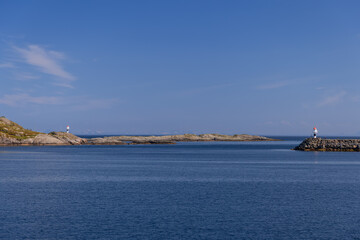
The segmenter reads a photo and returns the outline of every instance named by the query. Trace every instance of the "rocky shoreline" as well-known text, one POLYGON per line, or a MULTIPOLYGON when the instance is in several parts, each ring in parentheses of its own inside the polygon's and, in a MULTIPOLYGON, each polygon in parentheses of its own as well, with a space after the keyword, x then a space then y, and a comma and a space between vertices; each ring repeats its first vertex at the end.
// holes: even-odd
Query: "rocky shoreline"
POLYGON ((0 137, 0 145, 5 146, 34 145, 124 145, 147 144, 175 144, 178 142, 199 142, 222 141, 275 141, 277 140, 264 137, 248 135, 241 135, 233 136, 213 134, 195 135, 190 134, 161 136, 117 136, 97 138, 80 138, 70 133, 60 132, 53 132, 49 134, 39 134, 35 137, 24 139, 17 139, 0 137))
POLYGON ((4 117, 0 117, 0 146, 27 146, 32 145, 36 146, 43 145, 122 145, 145 144, 175 144, 178 142, 223 141, 276 141, 276 139, 271 139, 266 137, 249 135, 244 134, 238 135, 205 134, 198 135, 192 134, 177 135, 157 136, 117 136, 97 138, 81 138, 70 133, 60 132, 52 132, 48 134, 37 132, 31 130, 25 129, 19 125, 9 120, 4 117))
POLYGON ((332 139, 312 138, 307 138, 298 146, 294 148, 294 150, 307 151, 318 151, 349 152, 360 152, 360 139, 332 139))
POLYGON ((47 134, 41 133, 33 137, 26 138, 22 139, 17 138, 5 137, 0 135, 0 146, 27 146, 58 145, 80 145, 85 144, 87 143, 86 139, 81 138, 69 133, 61 132, 56 132, 49 134, 47 134))
POLYGON ((199 135, 191 134, 185 134, 181 135, 177 135, 155 136, 118 136, 99 138, 93 138, 87 139, 87 144, 102 145, 107 144, 105 145, 124 144, 175 144, 178 142, 193 142, 226 141, 276 141, 275 139, 271 139, 266 137, 256 136, 243 134, 239 135, 232 135, 210 134, 203 134, 199 135))

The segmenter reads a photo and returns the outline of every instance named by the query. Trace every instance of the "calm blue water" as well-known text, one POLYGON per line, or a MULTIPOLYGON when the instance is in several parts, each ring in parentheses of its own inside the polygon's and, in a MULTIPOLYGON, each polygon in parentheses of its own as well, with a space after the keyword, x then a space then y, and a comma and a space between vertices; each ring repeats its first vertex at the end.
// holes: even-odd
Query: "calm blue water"
POLYGON ((317 152, 300 152, 288 150, 301 142, 301 138, 285 138, 289 141, 278 142, 218 143, 184 143, 176 145, 91 146, 33 147, 0 147, 0 239, 360 239, 360 153, 317 152))

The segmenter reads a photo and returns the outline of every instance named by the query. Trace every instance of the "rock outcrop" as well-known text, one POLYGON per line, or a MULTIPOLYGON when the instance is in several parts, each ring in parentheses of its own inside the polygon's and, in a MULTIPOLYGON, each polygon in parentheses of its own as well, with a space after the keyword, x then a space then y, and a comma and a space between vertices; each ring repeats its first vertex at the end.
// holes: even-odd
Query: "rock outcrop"
POLYGON ((40 134, 32 138, 31 138, 21 141, 22 144, 35 145, 64 145, 64 142, 54 137, 47 134, 40 134))
POLYGON ((360 150, 360 139, 332 139, 312 138, 307 138, 298 146, 294 148, 294 150, 309 151, 332 151, 359 152, 360 150))
POLYGON ((64 143, 70 144, 71 145, 75 145, 86 144, 87 142, 87 140, 83 138, 81 138, 77 136, 70 133, 62 132, 52 132, 48 134, 47 135, 55 138, 59 140, 64 143))
POLYGON ((100 137, 98 138, 93 138, 87 139, 87 144, 96 145, 126 145, 127 143, 120 140, 115 137, 106 137, 100 138, 100 137))

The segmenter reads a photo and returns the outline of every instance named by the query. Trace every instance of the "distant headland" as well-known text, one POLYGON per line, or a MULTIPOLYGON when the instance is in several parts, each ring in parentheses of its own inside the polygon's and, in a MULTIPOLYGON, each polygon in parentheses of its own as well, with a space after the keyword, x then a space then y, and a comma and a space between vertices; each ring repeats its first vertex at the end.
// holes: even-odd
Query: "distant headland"
POLYGON ((62 132, 52 132, 48 134, 34 131, 26 129, 14 122, 4 117, 0 117, 0 145, 4 146, 33 145, 121 145, 144 144, 174 144, 178 142, 198 142, 221 141, 276 141, 278 140, 265 137, 243 134, 228 135, 216 134, 204 134, 198 135, 192 134, 157 136, 117 136, 98 138, 81 138, 70 133, 62 132))

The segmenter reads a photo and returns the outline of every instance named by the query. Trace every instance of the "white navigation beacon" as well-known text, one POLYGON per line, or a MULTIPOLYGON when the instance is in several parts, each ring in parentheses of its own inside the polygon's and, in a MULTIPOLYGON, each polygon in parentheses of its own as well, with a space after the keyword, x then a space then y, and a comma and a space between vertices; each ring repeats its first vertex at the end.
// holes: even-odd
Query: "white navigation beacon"
POLYGON ((69 128, 70 130, 69 125, 67 125, 66 130, 67 133, 69 133, 69 128))
POLYGON ((317 138, 317 135, 318 131, 316 127, 314 127, 313 130, 313 134, 314 138, 317 138))

